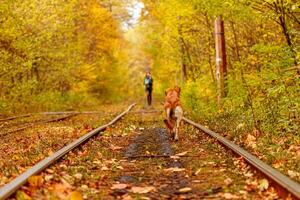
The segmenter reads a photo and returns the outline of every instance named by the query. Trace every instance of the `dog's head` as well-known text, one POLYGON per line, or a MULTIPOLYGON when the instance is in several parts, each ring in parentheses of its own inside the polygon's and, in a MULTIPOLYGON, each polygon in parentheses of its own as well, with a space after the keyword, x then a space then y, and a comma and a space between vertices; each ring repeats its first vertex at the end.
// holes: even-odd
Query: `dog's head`
POLYGON ((175 88, 169 88, 165 90, 165 96, 169 96, 167 95, 174 92, 176 92, 178 96, 179 97, 181 93, 181 88, 178 86, 173 87, 175 88))
POLYGON ((180 96, 181 92, 181 88, 179 86, 175 86, 174 90, 177 92, 178 96, 180 96))
POLYGON ((165 90, 165 96, 166 96, 171 92, 172 92, 173 89, 171 88, 169 88, 165 90))

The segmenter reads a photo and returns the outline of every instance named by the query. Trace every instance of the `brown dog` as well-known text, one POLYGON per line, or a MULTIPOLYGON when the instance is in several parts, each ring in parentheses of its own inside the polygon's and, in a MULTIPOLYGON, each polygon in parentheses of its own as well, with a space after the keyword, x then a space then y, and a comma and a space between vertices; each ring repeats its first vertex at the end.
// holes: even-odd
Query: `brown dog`
POLYGON ((177 86, 173 87, 175 88, 170 88, 165 91, 165 100, 164 107, 166 115, 166 119, 164 121, 168 129, 170 134, 173 136, 174 140, 178 140, 179 129, 183 116, 183 110, 180 101, 180 96, 181 88, 177 86))

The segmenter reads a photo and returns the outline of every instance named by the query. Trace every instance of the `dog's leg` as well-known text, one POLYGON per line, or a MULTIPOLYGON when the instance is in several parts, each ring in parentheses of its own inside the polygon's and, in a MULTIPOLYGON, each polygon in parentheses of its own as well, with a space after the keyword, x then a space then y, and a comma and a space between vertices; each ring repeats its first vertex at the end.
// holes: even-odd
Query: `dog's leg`
POLYGON ((182 120, 183 116, 183 111, 181 107, 179 106, 178 105, 175 109, 175 114, 176 120, 174 128, 174 140, 177 141, 178 141, 178 137, 180 124, 182 120))
POLYGON ((164 122, 166 125, 168 129, 169 134, 172 134, 172 131, 173 127, 171 123, 171 115, 170 117, 171 113, 171 109, 169 108, 167 108, 166 113, 166 120, 165 118, 164 122))

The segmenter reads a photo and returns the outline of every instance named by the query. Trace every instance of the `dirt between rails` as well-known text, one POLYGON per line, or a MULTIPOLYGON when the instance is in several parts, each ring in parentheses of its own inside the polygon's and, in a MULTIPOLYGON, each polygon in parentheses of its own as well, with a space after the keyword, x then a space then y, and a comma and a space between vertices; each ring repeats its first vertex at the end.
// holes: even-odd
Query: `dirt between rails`
POLYGON ((44 199, 122 199, 126 200, 137 199, 256 199, 279 199, 273 189, 266 180, 256 175, 242 159, 234 157, 214 140, 185 123, 181 128, 180 138, 178 142, 172 141, 165 129, 162 121, 163 117, 160 104, 156 104, 154 108, 144 109, 137 107, 128 115, 108 129, 101 135, 96 136, 72 152, 40 174, 34 177, 14 195, 11 199, 44 199))

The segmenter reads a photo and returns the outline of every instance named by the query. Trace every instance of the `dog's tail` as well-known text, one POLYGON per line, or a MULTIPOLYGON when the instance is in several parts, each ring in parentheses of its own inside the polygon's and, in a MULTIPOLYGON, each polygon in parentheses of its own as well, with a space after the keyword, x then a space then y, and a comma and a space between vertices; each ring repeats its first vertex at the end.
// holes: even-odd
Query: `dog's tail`
POLYGON ((173 130, 173 126, 171 122, 169 121, 171 120, 164 119, 164 122, 168 128, 168 129, 173 130))

